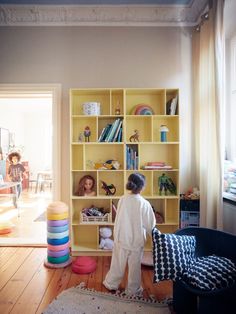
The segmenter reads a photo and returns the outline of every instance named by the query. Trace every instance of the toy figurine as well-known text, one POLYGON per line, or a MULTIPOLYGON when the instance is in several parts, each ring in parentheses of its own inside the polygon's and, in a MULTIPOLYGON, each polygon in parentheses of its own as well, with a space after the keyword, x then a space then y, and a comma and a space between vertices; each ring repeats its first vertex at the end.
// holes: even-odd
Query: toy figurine
POLYGON ((165 125, 161 125, 159 129, 160 131, 160 141, 163 142, 167 142, 167 132, 169 132, 169 130, 167 126, 165 125))
POLYGON ((176 194, 176 187, 171 178, 170 178, 163 173, 158 179, 159 193, 161 195, 164 188, 164 190, 166 196, 168 191, 172 194, 176 194))
POLYGON ((78 137, 78 142, 83 142, 83 133, 80 133, 78 137))
POLYGON ((103 181, 101 179, 102 185, 102 189, 106 190, 105 191, 107 196, 112 195, 114 195, 116 192, 116 187, 112 184, 108 185, 103 181))
POLYGON ((86 142, 90 142, 90 139, 91 131, 89 126, 86 126, 84 130, 85 143, 86 142))
POLYGON ((130 135, 129 141, 132 142, 132 141, 137 142, 135 141, 139 142, 139 132, 136 128, 134 131, 134 133, 131 137, 130 135))
POLYGON ((120 111, 121 113, 120 108, 120 103, 118 100, 117 105, 117 107, 115 109, 115 115, 120 115, 120 111))
POLYGON ((85 175, 80 179, 79 184, 78 190, 75 194, 79 196, 95 196, 96 194, 96 192, 94 190, 95 184, 95 180, 92 176, 88 175, 85 175))

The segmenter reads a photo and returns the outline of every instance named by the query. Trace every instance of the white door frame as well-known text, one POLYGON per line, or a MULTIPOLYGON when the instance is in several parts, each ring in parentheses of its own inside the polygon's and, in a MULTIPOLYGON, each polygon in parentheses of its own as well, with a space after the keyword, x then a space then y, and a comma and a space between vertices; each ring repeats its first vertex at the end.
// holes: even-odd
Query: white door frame
POLYGON ((7 97, 11 95, 17 96, 21 97, 29 95, 48 94, 52 95, 52 123, 53 127, 52 142, 52 155, 53 187, 53 200, 56 201, 61 200, 61 85, 59 84, 0 84, 0 97, 7 97))

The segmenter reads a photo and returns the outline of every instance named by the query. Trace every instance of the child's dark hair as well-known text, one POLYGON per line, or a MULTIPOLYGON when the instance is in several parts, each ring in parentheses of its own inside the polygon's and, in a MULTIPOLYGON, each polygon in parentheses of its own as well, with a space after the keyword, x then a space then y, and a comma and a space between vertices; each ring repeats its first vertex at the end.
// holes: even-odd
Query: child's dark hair
POLYGON ((13 152, 8 155, 8 159, 11 163, 12 162, 12 158, 15 157, 17 157, 18 161, 20 161, 21 157, 20 153, 16 152, 13 152))
POLYGON ((145 186, 145 182, 146 182, 145 176, 140 173, 133 173, 128 177, 128 181, 126 185, 126 189, 132 191, 133 194, 137 194, 141 192, 142 188, 145 186))

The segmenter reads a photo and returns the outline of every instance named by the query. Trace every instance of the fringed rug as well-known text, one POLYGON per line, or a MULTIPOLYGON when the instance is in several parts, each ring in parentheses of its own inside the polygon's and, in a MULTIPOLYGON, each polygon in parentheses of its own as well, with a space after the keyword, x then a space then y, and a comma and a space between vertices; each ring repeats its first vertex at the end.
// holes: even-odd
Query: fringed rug
POLYGON ((105 314, 135 314, 139 313, 158 314, 169 314, 170 312, 168 305, 168 300, 161 302, 159 302, 153 298, 147 299, 140 298, 136 297, 130 298, 123 293, 118 292, 115 294, 105 293, 85 288, 83 283, 78 286, 64 291, 51 303, 43 313, 44 314, 100 314, 98 313, 105 314))

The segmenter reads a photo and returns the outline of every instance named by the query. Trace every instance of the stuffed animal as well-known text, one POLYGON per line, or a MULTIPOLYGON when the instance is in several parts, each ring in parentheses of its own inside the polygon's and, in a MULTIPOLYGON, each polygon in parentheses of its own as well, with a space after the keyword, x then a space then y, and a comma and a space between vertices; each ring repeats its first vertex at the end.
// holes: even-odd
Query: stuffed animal
POLYGON ((113 248, 114 243, 112 239, 109 238, 112 236, 112 229, 108 227, 103 227, 99 229, 100 237, 100 243, 99 248, 101 249, 108 250, 112 250, 113 248))

